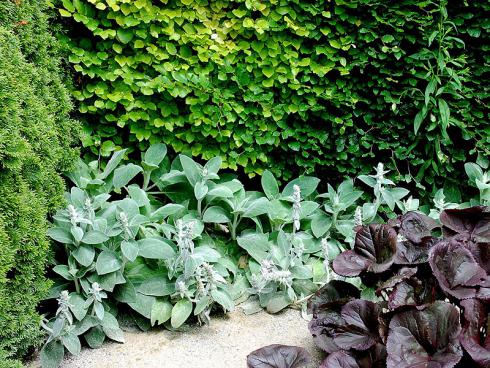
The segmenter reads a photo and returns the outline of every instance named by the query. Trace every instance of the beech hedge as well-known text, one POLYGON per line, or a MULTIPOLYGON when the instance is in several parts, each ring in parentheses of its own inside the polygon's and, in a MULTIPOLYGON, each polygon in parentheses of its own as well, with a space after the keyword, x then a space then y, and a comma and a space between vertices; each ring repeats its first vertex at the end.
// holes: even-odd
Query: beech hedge
POLYGON ((272 0, 267 2, 252 0, 231 1, 183 0, 154 1, 146 0, 64 0, 59 2, 59 12, 71 28, 67 34, 60 36, 67 48, 76 83, 75 95, 85 126, 83 144, 97 154, 108 156, 113 151, 129 144, 136 150, 144 151, 150 143, 165 142, 175 150, 206 159, 219 155, 225 158, 225 166, 235 169, 239 167, 251 175, 269 169, 284 180, 298 174, 313 172, 335 178, 367 171, 378 162, 391 158, 396 178, 421 184, 430 189, 447 181, 446 187, 456 184, 463 162, 488 153, 487 101, 489 4, 485 1, 459 2, 408 0, 387 3, 379 0, 329 1, 272 0))

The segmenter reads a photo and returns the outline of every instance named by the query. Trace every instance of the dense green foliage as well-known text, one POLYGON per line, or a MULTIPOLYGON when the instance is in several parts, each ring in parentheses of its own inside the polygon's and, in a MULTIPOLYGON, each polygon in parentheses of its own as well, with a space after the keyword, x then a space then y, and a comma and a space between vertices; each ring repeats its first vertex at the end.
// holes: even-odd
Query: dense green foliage
POLYGON ((68 90, 63 86, 56 56, 57 40, 47 31, 48 19, 43 12, 44 7, 34 0, 18 2, 2 1, 0 5, 0 356, 2 361, 8 356, 24 356, 30 347, 39 343, 40 331, 39 327, 40 317, 36 310, 38 303, 46 295, 50 283, 44 278, 45 266, 48 257, 49 243, 46 236, 47 226, 47 214, 54 211, 62 202, 64 184, 58 173, 67 169, 77 153, 70 148, 76 124, 67 117, 71 106, 68 90))
MULTIPOLYGON (((328 193, 318 194, 319 178, 302 176, 289 182, 282 190, 270 171, 265 171, 261 179, 262 191, 248 191, 234 175, 218 172, 223 161, 217 156, 203 165, 182 154, 171 161, 167 156, 167 147, 161 143, 150 146, 137 164, 124 162, 125 150, 117 151, 106 164, 100 160, 87 163, 80 160, 76 169, 68 175, 75 185, 66 195, 68 207, 57 212, 48 234, 55 240, 54 286, 49 296, 58 300, 58 308, 54 317, 42 324, 50 335, 41 353, 42 366, 51 367, 60 364, 66 350, 75 355, 81 350, 81 336, 91 348, 100 347, 106 338, 121 342, 125 340, 117 320, 131 318, 142 330, 159 323, 176 330, 189 320, 207 323, 212 310, 221 309, 229 311, 238 303, 249 314, 265 308, 273 314, 291 305, 306 308, 305 300, 321 285, 337 277, 330 269, 330 261, 342 251, 351 247, 356 226, 410 211, 424 211, 436 219, 442 210, 459 206, 445 201, 443 191, 439 192, 434 208, 420 207, 418 199, 408 196, 410 191, 394 186, 382 164, 377 165, 375 175, 359 175, 358 185, 367 188, 367 193, 355 187, 352 179, 346 180, 335 189, 328 184, 328 193), (361 204, 361 197, 371 197, 374 201, 361 204)), ((486 169, 476 164, 467 164, 467 171, 472 185, 480 189, 479 198, 462 206, 488 201, 489 177, 486 169)), ((350 281, 362 289, 362 295, 370 299, 375 291, 361 285, 361 278, 350 281)))
POLYGON ((77 83, 76 97, 86 125, 84 145, 107 156, 114 149, 132 143, 133 148, 144 150, 150 142, 166 142, 175 150, 208 159, 216 155, 224 156, 225 167, 243 166, 247 173, 261 172, 267 167, 283 180, 304 172, 325 173, 334 177, 368 171, 379 160, 388 161, 398 179, 441 185, 446 177, 451 185, 458 181, 462 163, 477 152, 488 153, 489 131, 486 113, 488 92, 489 3, 485 1, 451 2, 437 1, 406 0, 387 3, 379 0, 333 1, 237 1, 173 0, 158 2, 147 0, 62 0, 59 10, 73 28, 65 39, 77 83))

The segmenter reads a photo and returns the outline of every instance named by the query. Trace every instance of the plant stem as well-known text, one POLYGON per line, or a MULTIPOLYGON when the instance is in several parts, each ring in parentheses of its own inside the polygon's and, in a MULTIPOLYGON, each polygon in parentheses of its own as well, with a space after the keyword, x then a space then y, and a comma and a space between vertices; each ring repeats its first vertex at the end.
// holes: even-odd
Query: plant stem
POLYGON ((197 204, 197 208, 198 212, 200 218, 202 218, 202 200, 198 200, 197 204))
POLYGON ((74 280, 75 285, 76 293, 80 293, 80 287, 79 283, 78 278, 75 277, 74 280))
POLYGON ((231 234, 232 240, 236 241, 236 229, 239 223, 238 218, 238 214, 236 213, 234 213, 233 221, 231 225, 231 234))

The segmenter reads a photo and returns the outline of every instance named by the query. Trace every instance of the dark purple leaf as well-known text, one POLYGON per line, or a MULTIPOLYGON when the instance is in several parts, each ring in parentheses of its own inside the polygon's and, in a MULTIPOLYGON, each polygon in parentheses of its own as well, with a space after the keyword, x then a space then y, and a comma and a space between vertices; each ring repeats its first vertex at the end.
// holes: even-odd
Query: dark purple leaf
POLYGON ((313 317, 313 318, 309 323, 309 329, 315 343, 318 347, 328 353, 332 353, 341 349, 334 341, 334 336, 337 329, 345 324, 341 316, 339 307, 335 308, 331 307, 327 310, 325 310, 313 317))
POLYGON ((387 368, 409 368, 418 367, 451 368, 458 363, 462 355, 462 351, 459 339, 461 328, 459 321, 459 310, 449 303, 439 301, 422 310, 412 310, 395 315, 390 322, 387 344, 388 355, 387 362, 387 368))
POLYGON ((380 309, 378 305, 372 302, 358 299, 350 302, 342 307, 341 316, 345 324, 338 328, 334 336, 334 341, 340 348, 345 349, 367 350, 373 346, 380 340, 379 333, 379 321, 380 309))
POLYGON ((464 348, 475 362, 481 367, 490 368, 490 338, 488 335, 488 328, 487 324, 488 320, 488 310, 484 303, 476 299, 462 300, 461 305, 464 309, 464 318, 463 329, 460 340, 464 348))
POLYGON ((386 368, 386 347, 382 344, 377 344, 370 349, 365 351, 349 351, 341 350, 330 355, 325 359, 320 368, 386 368))
POLYGON ((441 223, 443 224, 443 233, 444 237, 450 237, 459 234, 464 235, 474 242, 481 242, 490 243, 490 212, 488 207, 480 206, 475 206, 464 209, 449 209, 442 212, 440 216, 441 223))
POLYGON ((319 368, 360 368, 356 360, 353 355, 346 351, 341 350, 329 355, 322 363, 319 368))
POLYGON ((353 250, 348 250, 338 255, 333 262, 333 268, 335 272, 339 275, 350 277, 357 276, 363 271, 367 270, 372 261, 364 257, 359 255, 353 250))
POLYGON ((427 237, 423 238, 419 244, 412 243, 411 241, 406 241, 398 242, 397 249, 394 261, 395 264, 406 265, 412 265, 419 264, 427 262, 428 258, 429 251, 433 244, 434 244, 435 238, 427 237))
POLYGON ((248 368, 298 368, 306 366, 311 360, 309 353, 304 349, 299 347, 274 344, 259 349, 254 351, 247 356, 247 364, 248 368))
POLYGON ((363 226, 356 234, 354 249, 354 251, 359 255, 366 258, 372 262, 368 267, 368 271, 378 273, 385 271, 391 266, 396 251, 397 239, 396 231, 391 227, 387 225, 377 224, 371 224, 373 225, 363 226))
POLYGON ((417 305, 417 299, 415 293, 415 288, 411 285, 406 282, 401 282, 395 286, 393 290, 389 295, 388 305, 391 310, 401 307, 408 306, 413 306, 417 305))
POLYGON ((337 280, 333 280, 318 290, 308 301, 307 310, 309 314, 315 315, 318 310, 321 310, 329 307, 330 303, 335 303, 340 301, 342 305, 352 299, 360 298, 360 291, 353 285, 344 281, 337 280))
POLYGON ((416 274, 417 272, 417 268, 415 267, 416 268, 403 267, 398 271, 396 275, 393 276, 379 286, 378 290, 381 290, 394 287, 397 284, 405 280, 410 278, 416 274))
POLYGON ((388 224, 398 228, 400 233, 411 242, 415 244, 419 244, 426 238, 431 238, 433 230, 439 227, 436 221, 429 217, 423 214, 416 212, 412 211, 400 216, 394 220, 390 220, 388 224))
POLYGON ((358 276, 364 271, 379 273, 386 271, 392 265, 396 251, 397 235, 395 230, 388 225, 374 224, 372 225, 360 227, 356 234, 354 249, 346 251, 337 256, 333 263, 333 268, 336 273, 343 276, 358 276))
POLYGON ((430 266, 442 289, 449 294, 459 299, 475 298, 478 289, 477 286, 481 285, 487 277, 485 270, 480 267, 476 261, 472 253, 460 243, 453 241, 441 241, 431 249, 429 259, 430 266))

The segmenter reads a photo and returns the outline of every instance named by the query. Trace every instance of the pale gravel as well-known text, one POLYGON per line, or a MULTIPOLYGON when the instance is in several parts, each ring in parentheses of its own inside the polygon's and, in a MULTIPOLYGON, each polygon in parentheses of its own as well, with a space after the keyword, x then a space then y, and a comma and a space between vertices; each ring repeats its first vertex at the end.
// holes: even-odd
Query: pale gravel
MULTIPOLYGON (((248 316, 238 310, 225 316, 212 318, 210 326, 194 326, 185 332, 176 332, 160 329, 152 330, 148 332, 133 331, 125 332, 125 344, 107 342, 99 349, 84 348, 78 356, 65 358, 61 368, 201 368, 246 368, 246 356, 254 350, 269 344, 276 344, 297 345, 305 348, 313 355, 313 361, 309 368, 318 367, 323 356, 314 345, 312 338, 308 330, 307 323, 301 316, 299 311, 290 309, 281 313, 273 315, 262 312, 248 316)), ((35 362, 31 367, 39 367, 39 363, 35 362)))

